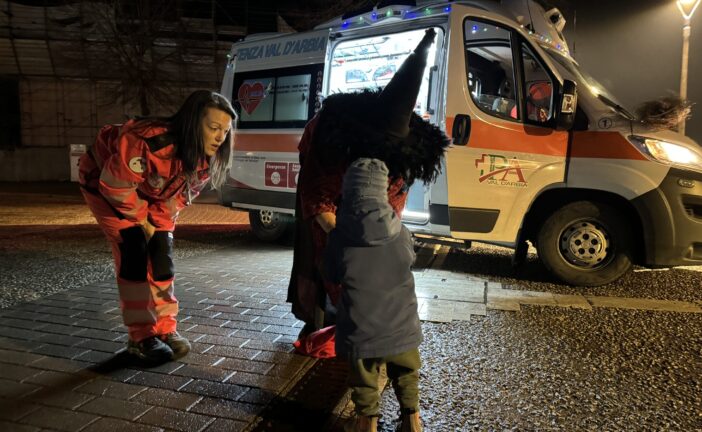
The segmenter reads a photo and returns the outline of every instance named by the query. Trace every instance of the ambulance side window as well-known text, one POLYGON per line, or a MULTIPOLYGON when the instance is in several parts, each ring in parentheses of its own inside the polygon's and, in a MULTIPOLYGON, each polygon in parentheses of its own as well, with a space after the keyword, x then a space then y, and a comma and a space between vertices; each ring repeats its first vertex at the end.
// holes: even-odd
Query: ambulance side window
POLYGON ((315 96, 322 91, 323 64, 312 65, 268 70, 242 72, 234 75, 233 92, 233 104, 239 115, 238 129, 293 128, 302 128, 314 114, 319 104, 315 96))
POLYGON ((243 81, 238 90, 238 101, 241 108, 241 122, 256 121, 284 121, 307 120, 310 83, 310 75, 294 75, 271 78, 267 77, 243 81))
POLYGON ((547 123, 553 118, 553 83, 546 69, 525 43, 522 43, 521 47, 524 77, 524 87, 526 106, 526 118, 532 122, 541 123, 547 123))
POLYGON ((469 86, 472 99, 480 109, 494 116, 511 120, 519 120, 516 95, 514 62, 510 30, 497 25, 473 20, 465 20, 464 25, 464 33, 465 51, 469 86))
POLYGON ((307 120, 310 88, 310 75, 295 75, 293 76, 285 76, 277 78, 276 90, 275 92, 276 96, 275 113, 274 117, 276 121, 288 121, 307 120))

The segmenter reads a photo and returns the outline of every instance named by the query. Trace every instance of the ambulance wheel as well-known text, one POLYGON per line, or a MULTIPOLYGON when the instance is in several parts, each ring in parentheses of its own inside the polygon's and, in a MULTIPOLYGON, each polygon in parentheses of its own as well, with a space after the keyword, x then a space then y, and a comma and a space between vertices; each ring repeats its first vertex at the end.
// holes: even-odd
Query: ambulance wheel
POLYGON ((249 210, 249 216, 250 224, 253 234, 259 239, 263 241, 270 242, 276 241, 284 236, 290 226, 289 217, 286 215, 268 210, 249 210))
POLYGON ((563 206, 548 217, 538 233, 538 255, 547 269, 564 282, 578 286, 598 286, 613 282, 629 271, 633 264, 633 234, 630 226, 613 207, 598 202, 578 201, 563 206))

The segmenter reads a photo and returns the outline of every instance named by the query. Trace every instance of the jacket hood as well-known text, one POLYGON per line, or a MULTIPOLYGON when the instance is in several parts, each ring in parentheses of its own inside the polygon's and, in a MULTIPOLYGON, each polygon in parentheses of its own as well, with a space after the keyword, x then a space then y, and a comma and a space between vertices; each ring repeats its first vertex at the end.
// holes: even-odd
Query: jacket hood
MULTIPOLYGON (((339 212, 337 216, 337 229, 341 235, 345 238, 349 246, 373 246, 385 244, 393 240, 400 234, 401 228, 401 222, 399 218, 388 204, 380 205, 380 202, 371 203, 367 201, 357 206, 357 211, 351 211, 339 212), (371 210, 363 210, 371 207, 377 207, 371 210)), ((344 208, 343 202, 340 209, 344 208)))
POLYGON ((342 200, 338 210, 336 228, 346 239, 349 245, 360 246, 369 246, 383 244, 395 238, 401 230, 401 222, 388 202, 387 190, 388 186, 388 170, 386 166, 381 160, 369 158, 360 158, 351 163, 344 176, 342 188, 342 200))

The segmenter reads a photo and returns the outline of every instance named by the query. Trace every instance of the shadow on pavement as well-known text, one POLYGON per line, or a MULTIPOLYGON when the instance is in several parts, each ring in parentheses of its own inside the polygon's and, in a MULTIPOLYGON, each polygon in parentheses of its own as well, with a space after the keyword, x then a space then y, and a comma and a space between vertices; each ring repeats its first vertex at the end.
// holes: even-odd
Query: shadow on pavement
POLYGON ((251 432, 302 432, 330 430, 337 420, 335 410, 340 404, 344 402, 347 391, 346 381, 348 372, 347 362, 335 358, 331 359, 318 360, 314 366, 288 391, 283 395, 276 397, 264 411, 258 424, 253 428, 251 432))

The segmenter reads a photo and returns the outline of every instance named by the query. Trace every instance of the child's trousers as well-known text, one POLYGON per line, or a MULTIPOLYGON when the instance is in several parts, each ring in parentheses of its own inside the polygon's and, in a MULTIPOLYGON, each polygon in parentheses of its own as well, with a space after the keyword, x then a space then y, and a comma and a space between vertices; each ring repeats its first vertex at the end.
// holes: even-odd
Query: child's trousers
POLYGON ((380 395, 378 385, 379 371, 381 364, 386 364, 388 378, 391 380, 396 396, 401 408, 415 411, 419 411, 419 397, 418 384, 421 362, 418 348, 397 355, 380 358, 374 358, 358 359, 350 362, 349 385, 352 391, 352 399, 355 405, 356 414, 360 416, 377 416, 379 412, 380 395))

